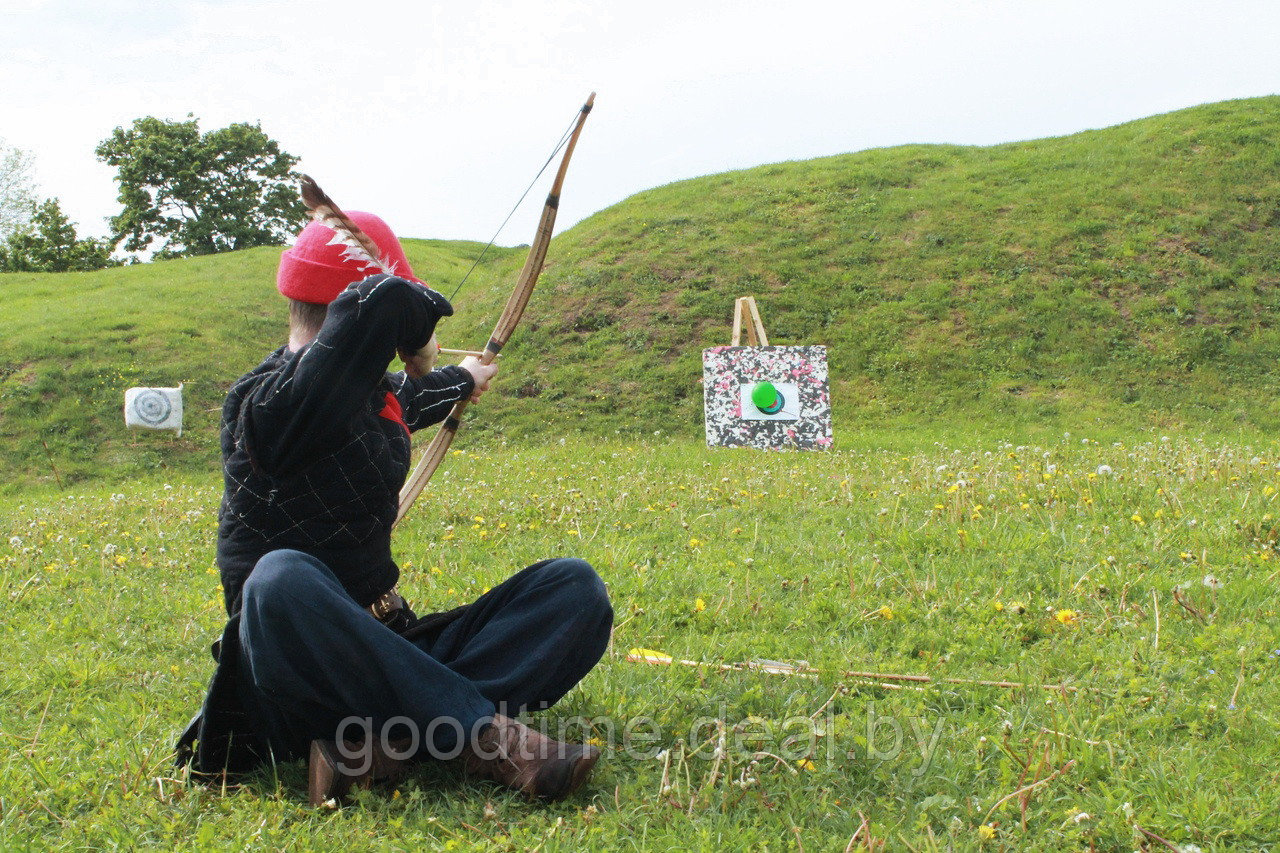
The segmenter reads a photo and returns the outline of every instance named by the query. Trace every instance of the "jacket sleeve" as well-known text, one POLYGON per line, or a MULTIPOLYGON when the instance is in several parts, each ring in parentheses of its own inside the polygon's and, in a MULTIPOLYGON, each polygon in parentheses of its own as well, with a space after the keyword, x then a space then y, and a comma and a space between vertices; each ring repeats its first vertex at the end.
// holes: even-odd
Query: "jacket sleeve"
POLYGON ((456 365, 449 365, 417 378, 410 377, 402 371, 388 377, 394 392, 401 405, 406 425, 413 431, 441 422, 456 402, 469 398, 474 388, 474 379, 469 372, 456 365))
POLYGON ((337 448, 350 438, 353 421, 370 409, 382 408, 373 397, 396 350, 414 351, 428 343, 439 317, 453 314, 446 298, 420 284, 389 275, 376 275, 350 286, 330 306, 323 326, 313 342, 290 356, 288 363, 269 380, 257 386, 241 411, 244 430, 258 464, 277 474, 292 471, 337 448))

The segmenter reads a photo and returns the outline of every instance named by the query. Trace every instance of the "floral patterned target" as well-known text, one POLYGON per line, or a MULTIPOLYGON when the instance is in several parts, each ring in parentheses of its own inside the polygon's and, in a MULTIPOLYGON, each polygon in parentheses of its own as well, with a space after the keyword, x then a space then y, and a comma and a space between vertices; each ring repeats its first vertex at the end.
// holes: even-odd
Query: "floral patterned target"
POLYGON ((708 446, 744 446, 772 449, 792 448, 807 449, 829 448, 832 443, 831 409, 825 346, 723 346, 703 350, 703 373, 706 438, 708 446))

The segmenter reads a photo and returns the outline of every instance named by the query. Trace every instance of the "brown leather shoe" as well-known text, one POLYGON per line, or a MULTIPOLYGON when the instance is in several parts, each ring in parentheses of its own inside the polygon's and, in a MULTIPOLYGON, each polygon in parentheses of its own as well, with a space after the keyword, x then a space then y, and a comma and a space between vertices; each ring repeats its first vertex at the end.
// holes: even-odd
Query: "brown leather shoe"
POLYGON ((308 770, 309 803, 313 806, 320 806, 329 800, 343 798, 355 785, 367 790, 374 782, 398 780, 403 777, 411 759, 407 752, 409 741, 393 742, 384 746, 378 739, 362 744, 347 742, 344 750, 339 750, 336 742, 316 739, 311 742, 308 770))
POLYGON ((481 732, 473 744, 462 751, 467 771, 476 776, 492 780, 520 791, 528 796, 554 800, 567 796, 579 788, 601 756, 600 750, 591 745, 562 743, 549 738, 511 718, 495 713, 490 725, 481 732))

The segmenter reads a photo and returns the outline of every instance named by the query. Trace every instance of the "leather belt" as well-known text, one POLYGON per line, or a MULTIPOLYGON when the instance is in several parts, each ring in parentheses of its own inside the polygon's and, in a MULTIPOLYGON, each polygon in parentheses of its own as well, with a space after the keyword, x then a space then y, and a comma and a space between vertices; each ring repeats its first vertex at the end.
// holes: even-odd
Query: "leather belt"
POLYGON ((366 609, 368 613, 380 622, 385 622, 395 613, 405 607, 406 603, 404 599, 398 592, 398 588, 394 586, 373 601, 366 609))

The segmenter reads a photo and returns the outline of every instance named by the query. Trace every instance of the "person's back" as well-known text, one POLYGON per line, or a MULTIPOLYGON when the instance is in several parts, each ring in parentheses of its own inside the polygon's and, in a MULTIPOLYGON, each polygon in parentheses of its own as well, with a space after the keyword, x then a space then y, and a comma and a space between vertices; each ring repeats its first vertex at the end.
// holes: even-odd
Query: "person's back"
POLYGON ((311 553, 329 565, 355 600, 364 607, 395 585, 399 573, 390 550, 390 531, 396 515, 398 489, 408 473, 411 431, 441 421, 454 403, 472 394, 476 380, 463 367, 451 366, 418 377, 384 372, 396 350, 425 345, 438 318, 453 313, 445 299, 424 286, 401 278, 377 275, 350 286, 334 299, 314 340, 296 350, 283 346, 232 386, 223 408, 221 438, 225 489, 219 515, 218 559, 228 612, 235 610, 243 582, 262 555, 282 547, 311 553), (413 337, 394 337, 396 331, 417 329, 413 337))
POLYGON ((435 322, 453 311, 442 296, 415 279, 396 237, 378 217, 352 212, 351 226, 368 230, 382 258, 351 251, 354 240, 319 222, 310 223, 282 258, 277 286, 290 300, 290 342, 233 385, 223 409, 224 492, 219 521, 218 556, 229 619, 214 653, 218 664, 203 709, 178 742, 178 760, 204 776, 247 771, 269 760, 308 758, 309 796, 314 805, 343 794, 354 783, 383 778, 411 758, 464 756, 467 770, 534 796, 557 799, 577 789, 601 755, 594 747, 553 742, 506 715, 550 707, 597 663, 608 641, 613 614, 603 581, 585 561, 569 558, 546 559, 515 574, 467 606, 418 618, 396 589, 399 572, 389 549, 398 493, 409 468, 411 431, 444 419, 454 402, 482 395, 497 368, 470 356, 458 365, 433 370, 435 322), (387 735, 392 726, 407 726, 411 738, 392 742, 387 735), (407 368, 393 375, 385 372, 397 352, 407 368))

